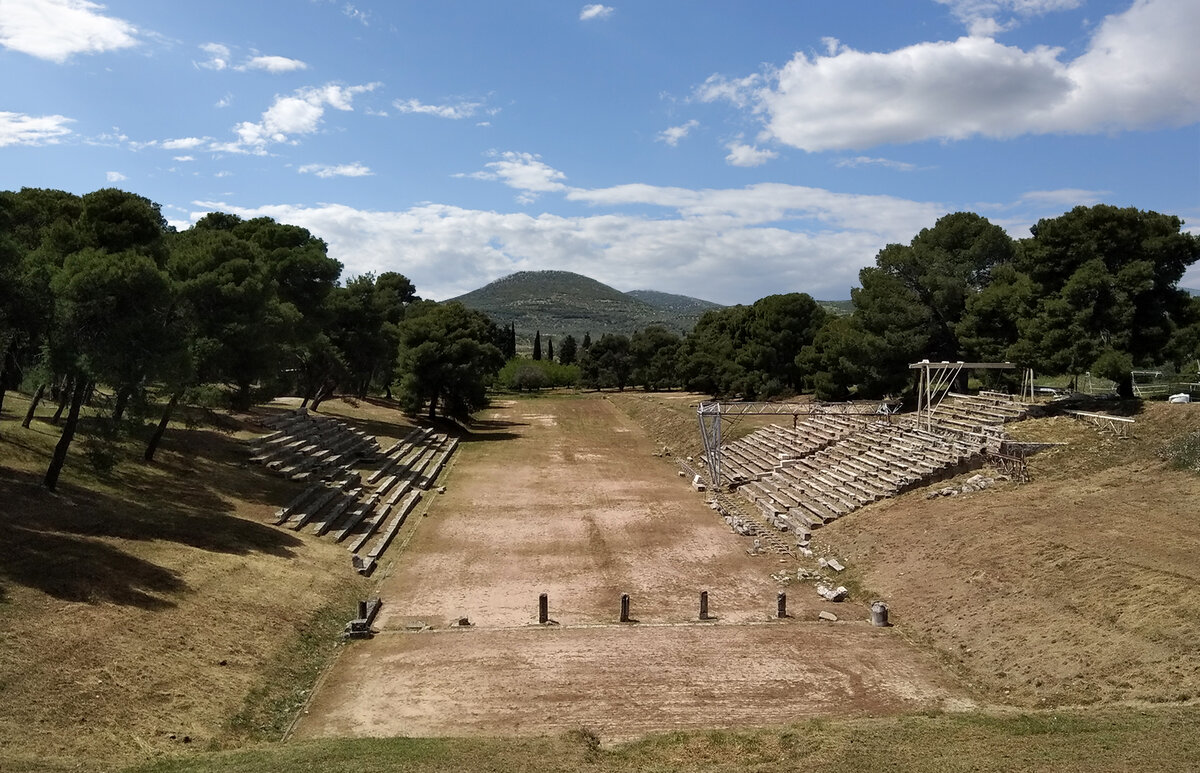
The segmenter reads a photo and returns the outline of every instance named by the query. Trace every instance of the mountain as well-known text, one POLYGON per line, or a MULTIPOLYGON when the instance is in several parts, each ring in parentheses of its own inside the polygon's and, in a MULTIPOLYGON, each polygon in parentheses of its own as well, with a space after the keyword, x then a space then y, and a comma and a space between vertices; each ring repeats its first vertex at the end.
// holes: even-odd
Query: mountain
POLYGON ((723 307, 719 304, 687 296, 667 293, 651 290, 631 290, 626 295, 642 301, 656 308, 687 316, 693 316, 697 318, 706 311, 723 307))
POLYGON ((660 324, 679 333, 690 332, 702 312, 720 305, 689 297, 653 291, 622 292, 591 278, 566 271, 532 271, 515 273, 453 299, 470 308, 482 311, 501 327, 515 322, 519 340, 530 342, 535 331, 540 331, 544 340, 549 337, 559 340, 569 333, 579 340, 588 332, 595 341, 605 332, 629 334, 653 324, 660 324))

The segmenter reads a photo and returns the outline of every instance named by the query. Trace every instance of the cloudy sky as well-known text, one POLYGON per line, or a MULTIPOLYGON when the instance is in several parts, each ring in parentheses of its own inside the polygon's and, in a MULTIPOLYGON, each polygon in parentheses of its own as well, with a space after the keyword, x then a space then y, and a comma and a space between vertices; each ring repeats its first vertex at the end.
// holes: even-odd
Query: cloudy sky
MULTIPOLYGON (((715 0, 610 0, 611 5, 549 0, 351 0, 108 0, 0 0, 0 188, 49 187, 81 193, 112 185, 147 196, 181 229, 213 209, 300 224, 326 240, 348 275, 395 269, 412 278, 422 296, 443 300, 518 270, 559 269, 581 272, 622 289, 659 289, 727 303, 748 303, 769 293, 803 291, 822 299, 847 298, 859 271, 888 242, 904 242, 948 211, 975 210, 1022 238, 1032 223, 1082 204, 1109 203, 1180 215, 1194 231, 1200 220, 1200 3, 1195 0, 875 0, 726 2, 715 0)), ((1184 281, 1200 288, 1200 269, 1184 281)))

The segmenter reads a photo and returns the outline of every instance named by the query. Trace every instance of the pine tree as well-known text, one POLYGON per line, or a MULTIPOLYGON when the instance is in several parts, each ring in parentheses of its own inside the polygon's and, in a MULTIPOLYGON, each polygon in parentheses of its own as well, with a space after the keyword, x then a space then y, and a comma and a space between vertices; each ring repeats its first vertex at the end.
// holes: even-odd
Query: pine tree
POLYGON ((582 342, 580 346, 580 349, 585 351, 590 348, 592 342, 590 336, 590 332, 585 332, 582 342))
POLYGON ((540 335, 540 331, 536 331, 533 347, 533 360, 538 361, 542 360, 542 351, 540 335))

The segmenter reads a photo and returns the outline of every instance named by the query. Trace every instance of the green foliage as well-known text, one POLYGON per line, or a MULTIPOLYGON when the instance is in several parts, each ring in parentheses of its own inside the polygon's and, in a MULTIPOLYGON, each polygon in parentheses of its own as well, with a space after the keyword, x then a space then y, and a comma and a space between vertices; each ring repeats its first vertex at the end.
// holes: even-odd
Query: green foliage
POLYGON ((707 312, 680 347, 678 366, 684 385, 689 389, 725 396, 740 396, 751 399, 777 396, 802 389, 809 371, 803 370, 797 358, 804 347, 811 344, 828 317, 818 304, 805 293, 766 296, 750 306, 735 306, 707 312))
POLYGON ((604 333, 599 340, 591 344, 580 358, 579 365, 582 383, 587 386, 597 388, 616 388, 621 391, 629 384, 634 362, 630 350, 630 339, 624 335, 604 333))
POLYGON ((635 332, 631 338, 629 350, 632 361, 631 379, 634 384, 642 386, 646 390, 660 390, 669 389, 680 385, 678 370, 678 356, 682 341, 680 336, 662 326, 652 326, 644 330, 635 332))
POLYGON ((414 414, 427 405, 430 418, 436 416, 439 404, 444 414, 456 418, 463 418, 486 404, 486 387, 503 364, 502 354, 496 342, 501 340, 501 332, 486 316, 454 302, 442 304, 420 302, 411 306, 405 319, 398 327, 400 345, 397 372, 400 379, 400 400, 404 409, 414 414))
POLYGON ((1176 286, 1187 267, 1200 258, 1200 240, 1182 231, 1182 222, 1177 217, 1125 208, 1100 205, 1076 208, 1058 217, 1039 221, 1032 229, 1033 236, 1021 243, 1017 264, 1037 288, 1032 317, 1021 333, 1027 351, 1047 372, 1077 374, 1089 368, 1106 350, 1126 353, 1136 366, 1160 362, 1170 351, 1171 338, 1180 325, 1192 322, 1192 300, 1176 286))
POLYGON ((525 358, 511 358, 497 374, 495 384, 501 388, 515 391, 536 390, 544 388, 575 387, 580 384, 580 369, 574 365, 565 365, 547 360, 537 361, 525 358))
MULTIPOLYGON (((576 340, 573 335, 568 334, 562 341, 559 351, 559 360, 562 365, 571 365, 575 363, 578 352, 578 346, 576 340)), ((511 356, 515 356, 515 352, 511 356)))

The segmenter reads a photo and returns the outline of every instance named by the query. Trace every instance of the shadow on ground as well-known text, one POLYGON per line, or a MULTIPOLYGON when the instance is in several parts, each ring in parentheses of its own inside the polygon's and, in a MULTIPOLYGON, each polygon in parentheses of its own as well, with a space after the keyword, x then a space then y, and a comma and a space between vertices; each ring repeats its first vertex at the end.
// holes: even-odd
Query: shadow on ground
MULTIPOLYGON (((5 537, 0 543, 0 581, 35 588, 62 600, 98 603, 105 602, 157 609, 175 605, 169 596, 189 590, 177 573, 106 542, 106 538, 141 541, 170 541, 198 549, 225 553, 291 556, 301 543, 297 537, 236 515, 230 496, 253 502, 279 502, 291 490, 280 482, 239 468, 237 462, 201 456, 194 446, 190 454, 164 451, 155 465, 132 463, 122 466, 113 493, 102 487, 82 487, 65 474, 55 494, 42 487, 40 473, 0 468, 0 527, 5 537)), ((215 432, 211 438, 197 437, 198 443, 237 444, 215 432)), ((86 466, 87 462, 75 455, 67 464, 86 466)), ((227 448, 225 455, 236 454, 236 448, 227 448)))

